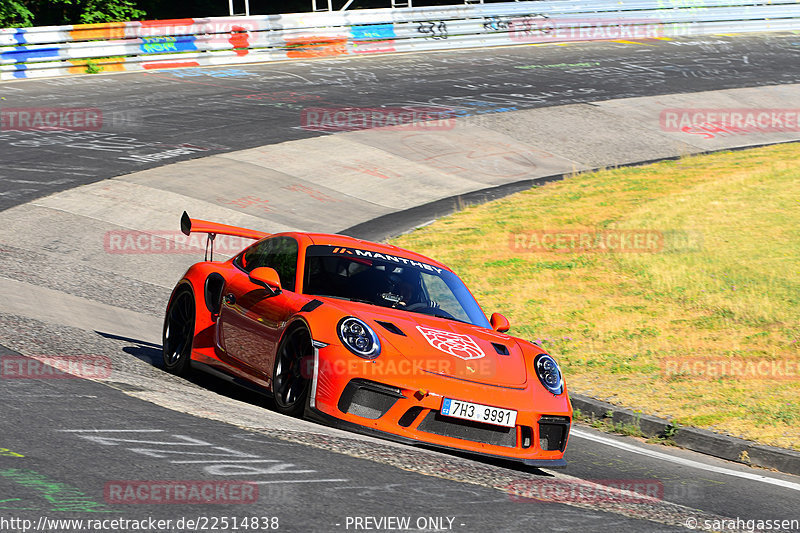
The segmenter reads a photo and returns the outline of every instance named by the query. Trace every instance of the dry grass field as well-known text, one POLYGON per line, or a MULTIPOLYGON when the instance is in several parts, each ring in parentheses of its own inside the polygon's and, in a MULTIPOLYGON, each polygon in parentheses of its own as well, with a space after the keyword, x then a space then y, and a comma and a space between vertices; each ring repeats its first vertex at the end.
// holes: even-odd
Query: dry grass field
POLYGON ((800 156, 800 143, 694 157, 648 165, 581 174, 480 206, 473 206, 391 241, 449 264, 465 281, 487 313, 498 311, 510 318, 511 334, 539 342, 561 362, 570 390, 669 419, 678 424, 701 427, 781 447, 800 449, 800 156))

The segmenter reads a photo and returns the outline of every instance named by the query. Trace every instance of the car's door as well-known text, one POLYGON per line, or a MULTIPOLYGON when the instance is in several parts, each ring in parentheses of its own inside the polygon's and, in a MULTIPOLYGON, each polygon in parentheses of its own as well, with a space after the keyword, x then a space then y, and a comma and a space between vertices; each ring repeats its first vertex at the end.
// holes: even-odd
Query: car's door
POLYGON ((224 290, 219 320, 219 347, 228 355, 243 363, 262 378, 270 381, 278 340, 286 321, 294 311, 297 297, 294 293, 297 275, 298 243, 293 237, 279 236, 260 241, 243 252, 234 262, 241 273, 229 280, 224 290), (251 282, 247 273, 258 267, 270 267, 276 270, 280 278, 282 289, 281 293, 274 295, 269 290, 251 282))

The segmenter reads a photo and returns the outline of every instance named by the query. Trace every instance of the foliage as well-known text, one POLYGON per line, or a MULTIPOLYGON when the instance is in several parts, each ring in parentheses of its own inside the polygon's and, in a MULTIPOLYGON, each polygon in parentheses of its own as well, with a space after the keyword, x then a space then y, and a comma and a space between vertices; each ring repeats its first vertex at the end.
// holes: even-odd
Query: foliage
POLYGON ((91 60, 87 60, 86 65, 86 74, 96 74, 102 72, 103 67, 99 65, 96 61, 91 60))
POLYGON ((3 0, 0 4, 0 27, 13 27, 80 24, 111 22, 117 22, 144 19, 147 15, 146 11, 140 7, 138 0, 3 0))
POLYGON ((136 7, 136 3, 132 0, 88 0, 88 1, 78 3, 83 6, 83 10, 80 16, 81 23, 120 22, 118 21, 138 20, 143 18, 147 15, 145 11, 136 7))
POLYGON ((31 26, 35 15, 26 7, 25 3, 17 0, 3 0, 0 4, 0 27, 22 27, 31 26))

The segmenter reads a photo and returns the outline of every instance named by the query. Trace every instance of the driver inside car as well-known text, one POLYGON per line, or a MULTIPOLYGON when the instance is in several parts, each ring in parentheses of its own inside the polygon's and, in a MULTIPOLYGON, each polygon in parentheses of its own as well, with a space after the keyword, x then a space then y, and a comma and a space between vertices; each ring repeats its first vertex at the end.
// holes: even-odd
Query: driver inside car
POLYGON ((436 307, 436 303, 428 301, 422 288, 420 276, 416 271, 406 268, 397 268, 388 277, 392 286, 389 292, 382 294, 383 299, 392 302, 392 307, 399 307, 404 309, 410 311, 431 307, 436 307))

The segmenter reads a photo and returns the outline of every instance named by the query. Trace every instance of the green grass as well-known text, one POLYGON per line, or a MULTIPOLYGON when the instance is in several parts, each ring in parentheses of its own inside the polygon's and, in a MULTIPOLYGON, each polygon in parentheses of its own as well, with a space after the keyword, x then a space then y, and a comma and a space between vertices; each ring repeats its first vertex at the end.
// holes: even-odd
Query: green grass
POLYGON ((572 390, 689 425, 725 432, 773 445, 800 449, 800 377, 778 380, 763 376, 718 376, 701 380, 696 372, 668 373, 662 369, 671 360, 704 360, 728 362, 800 361, 800 206, 800 144, 784 145, 687 158, 648 165, 581 174, 480 206, 474 206, 394 240, 393 244, 424 253, 448 264, 466 281, 488 314, 499 310, 511 320, 512 334, 540 342, 560 360, 572 390), (661 247, 644 252, 612 252, 563 247, 531 249, 514 247, 518 235, 540 230, 573 231, 597 235, 601 230, 619 235, 626 231, 659 235, 661 247))

